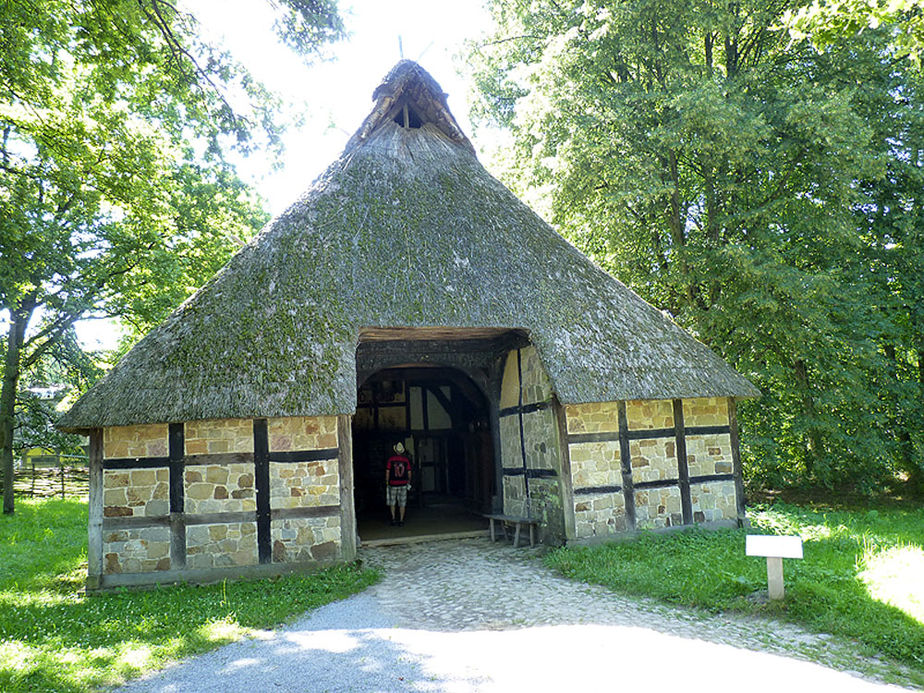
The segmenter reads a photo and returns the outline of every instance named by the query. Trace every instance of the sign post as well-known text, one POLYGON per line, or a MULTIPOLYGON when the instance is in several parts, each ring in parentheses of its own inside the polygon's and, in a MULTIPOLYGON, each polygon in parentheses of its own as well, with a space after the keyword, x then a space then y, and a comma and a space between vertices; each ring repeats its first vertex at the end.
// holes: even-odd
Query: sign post
POLYGON ((746 540, 746 555, 766 557, 767 561, 768 591, 770 600, 782 600, 784 596, 783 568, 782 559, 787 558, 803 559, 802 539, 798 536, 747 535, 746 540))

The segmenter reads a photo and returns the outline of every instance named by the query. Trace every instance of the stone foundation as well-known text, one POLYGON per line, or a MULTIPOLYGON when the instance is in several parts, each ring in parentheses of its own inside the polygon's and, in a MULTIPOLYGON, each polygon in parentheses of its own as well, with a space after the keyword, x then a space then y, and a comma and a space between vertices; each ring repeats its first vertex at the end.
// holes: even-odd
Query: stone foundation
POLYGON ((625 532, 629 529, 626 517, 624 498, 620 493, 599 493, 597 494, 587 494, 575 497, 575 533, 577 539, 587 539, 595 537, 604 537, 625 532))
POLYGON ((711 522, 730 519, 735 517, 737 505, 737 499, 734 481, 715 482, 691 485, 691 494, 694 522, 711 522))
POLYGON ((266 568, 278 564, 327 562, 341 557, 339 446, 337 417, 292 417, 260 421, 236 419, 107 428, 97 439, 98 466, 90 470, 100 484, 92 502, 102 504, 101 531, 90 543, 97 542, 88 582, 94 589, 123 584, 144 584, 160 581, 160 574, 179 580, 189 570, 199 576, 237 568, 266 568), (264 500, 266 511, 260 511, 261 496, 264 500))
POLYGON ((682 510, 681 490, 677 485, 668 487, 640 489, 635 491, 636 528, 641 529, 650 529, 680 526, 684 524, 682 510))
POLYGON ((205 524, 187 527, 186 532, 186 567, 192 569, 238 566, 248 566, 257 564, 257 549, 256 522, 228 523, 205 524))
POLYGON ((687 400, 626 401, 620 422, 620 402, 567 405, 565 411, 573 489, 576 539, 585 539, 639 529, 657 529, 701 522, 735 521, 739 518, 735 484, 735 462, 728 400, 721 398, 703 398, 687 400), (679 449, 686 449, 683 458, 678 457, 679 449))
POLYGON ((125 529, 106 531, 103 536, 105 572, 114 574, 163 571, 171 569, 170 548, 170 530, 166 527, 149 527, 140 529, 125 529))
POLYGON ((273 558, 274 562, 304 562, 328 560, 338 557, 341 529, 339 516, 326 518, 303 518, 274 520, 272 524, 273 558))

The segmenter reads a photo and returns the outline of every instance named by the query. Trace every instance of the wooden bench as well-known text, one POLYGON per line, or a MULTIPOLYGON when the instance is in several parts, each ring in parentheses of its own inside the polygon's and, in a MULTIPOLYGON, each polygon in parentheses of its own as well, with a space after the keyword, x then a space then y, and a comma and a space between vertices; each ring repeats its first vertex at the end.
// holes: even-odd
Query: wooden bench
POLYGON ((513 525, 515 529, 513 542, 514 548, 518 547, 521 528, 528 526, 530 546, 535 547, 535 537, 538 520, 525 517, 514 516, 502 514, 485 514, 484 516, 489 520, 490 526, 490 533, 492 542, 497 540, 495 529, 495 522, 499 523, 502 535, 505 540, 507 539, 507 525, 513 525))

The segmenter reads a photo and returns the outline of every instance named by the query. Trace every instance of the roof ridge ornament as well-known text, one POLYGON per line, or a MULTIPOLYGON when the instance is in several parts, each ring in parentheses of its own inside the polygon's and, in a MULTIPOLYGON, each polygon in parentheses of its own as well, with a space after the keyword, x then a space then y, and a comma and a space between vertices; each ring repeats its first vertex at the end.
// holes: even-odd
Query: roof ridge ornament
POLYGON ((461 129, 448 107, 446 94, 430 74, 414 61, 405 59, 400 61, 393 67, 373 93, 374 107, 360 127, 347 143, 345 152, 352 150, 364 141, 383 124, 392 121, 405 128, 421 127, 430 123, 451 141, 462 146, 474 154, 474 147, 461 129))

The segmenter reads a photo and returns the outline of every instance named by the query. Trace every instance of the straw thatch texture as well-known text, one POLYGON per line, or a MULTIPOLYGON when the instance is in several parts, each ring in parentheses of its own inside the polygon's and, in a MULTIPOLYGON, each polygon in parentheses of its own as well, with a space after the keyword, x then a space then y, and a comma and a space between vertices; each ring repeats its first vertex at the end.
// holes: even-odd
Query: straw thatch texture
MULTIPOLYGON (((526 329, 538 350, 560 400, 565 403, 620 400, 757 395, 757 390, 713 353, 624 286, 596 267, 482 168, 466 141, 460 143, 439 121, 408 130, 391 121, 386 109, 362 137, 355 137, 342 155, 291 208, 274 220, 211 281, 138 344, 60 420, 60 427, 71 430, 113 425, 233 417, 320 415, 354 412, 356 399, 355 352, 362 327, 490 327, 526 329)), ((410 78, 411 88, 433 87, 410 78)))

